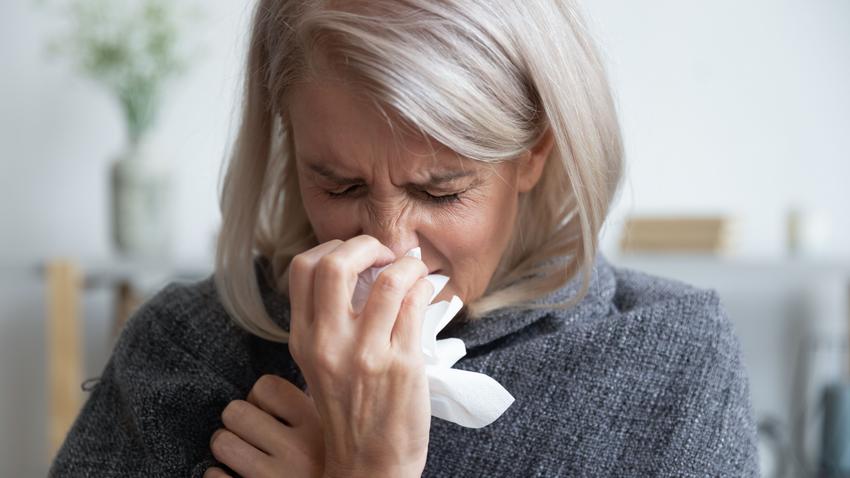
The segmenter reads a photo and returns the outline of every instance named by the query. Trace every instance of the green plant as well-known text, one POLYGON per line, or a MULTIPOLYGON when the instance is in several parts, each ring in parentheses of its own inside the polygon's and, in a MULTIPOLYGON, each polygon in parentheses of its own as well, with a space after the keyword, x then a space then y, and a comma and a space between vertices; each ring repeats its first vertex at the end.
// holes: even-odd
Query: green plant
POLYGON ((119 101, 124 115, 131 145, 135 146, 151 127, 157 117, 165 87, 168 82, 187 70, 191 56, 179 48, 185 44, 181 35, 181 21, 188 19, 197 19, 202 16, 198 8, 178 10, 179 5, 187 3, 176 0, 41 0, 41 4, 51 1, 64 7, 62 17, 70 23, 66 32, 52 39, 47 50, 54 56, 68 56, 81 72, 105 86, 119 101))

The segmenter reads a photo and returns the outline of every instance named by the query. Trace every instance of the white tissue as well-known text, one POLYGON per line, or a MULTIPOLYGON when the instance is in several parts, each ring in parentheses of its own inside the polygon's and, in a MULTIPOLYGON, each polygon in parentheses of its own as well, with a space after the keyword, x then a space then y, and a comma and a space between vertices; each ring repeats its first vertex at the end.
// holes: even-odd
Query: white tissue
MULTIPOLYGON (((481 428, 495 421, 514 401, 514 397, 494 379, 484 374, 451 368, 466 352, 465 344, 459 338, 436 339, 437 335, 462 308, 463 303, 456 295, 449 301, 441 301, 435 304, 430 304, 449 281, 449 277, 438 274, 431 274, 425 277, 434 285, 434 291, 425 310, 421 333, 422 349, 425 358, 431 405, 431 415, 470 428, 481 428)), ((370 268, 359 275, 352 299, 352 305, 356 313, 361 313, 374 282, 382 270, 389 266, 370 268)), ((417 247, 405 254, 421 259, 421 248, 417 247)))

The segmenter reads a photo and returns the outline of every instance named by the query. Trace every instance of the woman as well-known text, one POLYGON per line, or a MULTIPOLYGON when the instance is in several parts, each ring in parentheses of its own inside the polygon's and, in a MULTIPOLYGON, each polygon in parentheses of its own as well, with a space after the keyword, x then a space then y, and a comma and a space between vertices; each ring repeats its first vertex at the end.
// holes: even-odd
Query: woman
POLYGON ((214 276, 197 284, 167 286, 132 317, 53 465, 51 475, 240 476, 757 476, 753 415, 738 342, 716 292, 610 265, 598 250, 598 235, 621 180, 622 145, 615 109, 600 58, 573 3, 559 0, 375 0, 301 1, 259 0, 249 48, 243 120, 222 193, 223 221, 214 276), (440 336, 461 338, 469 351, 454 367, 491 375, 515 397, 515 402, 491 425, 474 430, 432 417, 419 340, 421 318, 434 289, 424 277, 434 272, 451 278, 435 301, 458 296, 466 306, 440 336), (361 312, 354 314, 350 299, 360 271, 386 265, 361 312), (404 254, 419 246, 422 260, 404 254))

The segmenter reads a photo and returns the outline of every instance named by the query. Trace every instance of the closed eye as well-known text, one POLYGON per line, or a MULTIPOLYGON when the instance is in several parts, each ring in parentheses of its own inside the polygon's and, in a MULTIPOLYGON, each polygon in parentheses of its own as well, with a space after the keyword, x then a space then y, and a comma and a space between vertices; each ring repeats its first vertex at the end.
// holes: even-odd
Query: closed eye
MULTIPOLYGON (((455 193, 444 195, 433 195, 423 190, 418 191, 426 201, 437 204, 448 204, 458 202, 461 200, 462 193, 455 193)), ((362 187, 362 185, 354 185, 340 192, 326 191, 326 194, 333 199, 342 199, 352 197, 355 195, 355 191, 362 187)))
POLYGON ((348 196, 350 195, 352 191, 360 187, 359 185, 355 185, 348 188, 340 192, 328 191, 326 191, 326 193, 329 197, 334 198, 339 198, 343 197, 348 196))
POLYGON ((440 204, 459 202, 461 198, 460 193, 456 193, 438 196, 431 195, 430 193, 423 191, 423 193, 427 195, 430 201, 440 204))

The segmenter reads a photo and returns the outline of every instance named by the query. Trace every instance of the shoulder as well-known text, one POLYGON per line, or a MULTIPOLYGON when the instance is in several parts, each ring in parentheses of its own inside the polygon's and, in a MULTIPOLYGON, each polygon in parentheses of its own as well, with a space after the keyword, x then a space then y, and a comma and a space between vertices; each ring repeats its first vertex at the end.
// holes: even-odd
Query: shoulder
MULTIPOLYGON (((682 281, 622 267, 613 267, 616 287, 610 298, 608 313, 599 319, 579 325, 579 333, 572 333, 576 346, 565 366, 564 384, 594 383, 577 393, 576 402, 598 403, 600 389, 606 390, 605 400, 617 409, 624 423, 610 423, 610 427, 622 427, 624 436, 633 437, 642 451, 652 450, 661 457, 652 475, 678 476, 704 473, 713 476, 755 476, 756 463, 754 415, 749 394, 749 386, 740 344, 729 316, 716 289, 699 287, 682 281), (691 457, 691 463, 680 462, 683 456, 691 457)), ((579 408, 579 414, 593 414, 592 408, 579 408)))
POLYGON ((232 321, 218 298, 212 276, 193 282, 170 282, 159 290, 139 307, 126 324, 115 346, 114 353, 119 360, 130 360, 137 361, 139 356, 148 356, 152 359, 163 360, 175 355, 212 365, 225 365, 223 361, 236 359, 244 354, 244 349, 251 336, 232 321))
POLYGON ((691 299, 696 296, 705 296, 716 295, 716 291, 712 289, 702 288, 674 278, 660 276, 632 268, 620 266, 613 266, 612 270, 616 281, 616 292, 612 299, 615 305, 622 311, 626 311, 655 305, 661 303, 685 299, 691 299))
POLYGON ((719 294, 716 289, 701 287, 682 281, 620 266, 612 266, 611 271, 616 285, 605 299, 608 303, 607 312, 597 319, 577 324, 584 332, 579 340, 593 343, 608 354, 616 354, 626 363, 635 362, 651 368, 660 367, 686 381, 695 377, 711 378, 721 382, 743 381, 745 377, 741 346, 733 324, 719 294))
POLYGON ((655 326, 654 330, 668 330, 680 335, 691 336, 695 335, 712 336, 723 341, 731 340, 734 334, 732 325, 719 293, 713 288, 704 288, 679 280, 624 267, 613 267, 616 280, 616 291, 611 300, 615 310, 614 318, 635 323, 655 326))
POLYGON ((256 346, 246 334, 232 324, 216 296, 212 282, 210 278, 196 282, 167 284, 140 306, 125 325, 106 365, 92 387, 87 390, 91 393, 68 435, 55 463, 51 475, 95 476, 107 469, 144 472, 146 476, 185 476, 212 463, 208 445, 210 435, 220 424, 220 411, 232 400, 243 397, 260 373, 250 361, 256 346))
POLYGON ((188 337, 190 335, 212 335, 222 332, 232 332, 232 327, 226 311, 218 299, 212 276, 193 282, 171 282, 165 285, 139 307, 128 322, 126 328, 127 333, 136 333, 156 329, 167 333, 175 339, 188 337))

